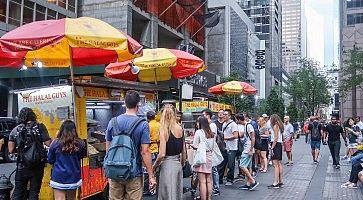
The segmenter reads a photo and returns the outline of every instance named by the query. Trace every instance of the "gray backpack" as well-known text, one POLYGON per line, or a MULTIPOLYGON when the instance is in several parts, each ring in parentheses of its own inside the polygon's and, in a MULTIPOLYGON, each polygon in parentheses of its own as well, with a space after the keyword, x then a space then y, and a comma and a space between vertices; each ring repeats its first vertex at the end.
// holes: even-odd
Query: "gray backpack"
POLYGON ((134 174, 136 173, 137 167, 137 156, 138 152, 134 143, 132 139, 132 134, 137 126, 142 122, 146 120, 142 118, 139 118, 134 122, 131 125, 126 131, 120 131, 117 123, 117 119, 116 117, 110 120, 113 125, 113 138, 109 149, 105 157, 104 162, 104 168, 106 177, 113 180, 126 181, 134 178, 134 174))

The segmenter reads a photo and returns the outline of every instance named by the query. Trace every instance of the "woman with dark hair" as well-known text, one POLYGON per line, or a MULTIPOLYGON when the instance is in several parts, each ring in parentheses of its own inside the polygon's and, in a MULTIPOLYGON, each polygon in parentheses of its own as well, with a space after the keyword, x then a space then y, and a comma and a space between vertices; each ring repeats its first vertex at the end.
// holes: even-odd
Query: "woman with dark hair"
POLYGON ((271 132, 271 139, 272 143, 271 148, 272 152, 271 153, 271 159, 273 163, 274 169, 274 181, 272 185, 268 186, 270 188, 275 188, 277 189, 283 187, 284 185, 282 181, 283 170, 281 162, 282 158, 282 134, 284 130, 284 126, 283 123, 278 115, 274 114, 273 113, 270 120, 272 129, 271 132))
POLYGON ((197 125, 198 129, 195 134, 192 146, 194 149, 198 149, 199 144, 203 142, 205 143, 206 149, 206 163, 197 166, 193 166, 193 171, 197 172, 198 174, 199 183, 200 191, 200 196, 201 200, 207 200, 211 199, 212 189, 212 151, 214 147, 214 135, 210 128, 210 126, 207 118, 202 116, 197 119, 197 125))
POLYGON ((51 139, 46 128, 43 124, 37 122, 37 118, 36 115, 31 108, 23 107, 19 113, 18 117, 19 121, 18 120, 19 125, 14 128, 10 134, 9 137, 8 147, 9 153, 14 153, 16 147, 18 153, 16 173, 15 174, 15 188, 13 194, 13 200, 21 200, 25 198, 28 184, 30 183, 28 199, 39 199, 39 195, 41 187, 43 175, 44 175, 44 169, 46 158, 46 152, 43 145, 49 146, 51 142, 51 139), (36 155, 37 159, 33 156, 29 156, 29 154, 36 155), (29 148, 34 146, 38 148, 29 148))
POLYGON ((354 118, 350 117, 347 121, 347 125, 345 128, 346 134, 348 137, 348 147, 349 151, 348 155, 348 159, 357 151, 358 143, 358 139, 361 135, 362 134, 359 128, 359 127, 354 124, 355 123, 354 118))
POLYGON ((52 170, 50 184, 54 191, 54 196, 55 200, 75 199, 76 195, 76 190, 82 185, 81 172, 81 167, 80 160, 86 156, 87 152, 85 144, 78 136, 76 130, 76 126, 74 122, 70 120, 67 120, 63 122, 57 135, 57 137, 52 143, 49 150, 48 157, 48 162, 53 165, 52 170))

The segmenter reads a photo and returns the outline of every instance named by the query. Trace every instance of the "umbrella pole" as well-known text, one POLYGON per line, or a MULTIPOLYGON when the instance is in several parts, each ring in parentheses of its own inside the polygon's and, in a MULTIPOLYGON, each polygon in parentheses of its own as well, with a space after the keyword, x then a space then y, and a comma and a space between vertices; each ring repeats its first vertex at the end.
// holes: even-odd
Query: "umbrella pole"
MULTIPOLYGON (((155 91, 156 103, 156 108, 159 112, 159 102, 158 91, 155 91)), ((157 75, 156 68, 154 68, 154 72, 155 80, 154 78, 155 82, 154 82, 156 86, 157 84, 157 75)))
POLYGON ((69 45, 70 62, 70 69, 71 81, 72 95, 72 99, 73 103, 72 104, 73 108, 74 122, 75 123, 77 124, 77 116, 76 101, 76 97, 74 81, 73 63, 73 56, 71 47, 69 45))

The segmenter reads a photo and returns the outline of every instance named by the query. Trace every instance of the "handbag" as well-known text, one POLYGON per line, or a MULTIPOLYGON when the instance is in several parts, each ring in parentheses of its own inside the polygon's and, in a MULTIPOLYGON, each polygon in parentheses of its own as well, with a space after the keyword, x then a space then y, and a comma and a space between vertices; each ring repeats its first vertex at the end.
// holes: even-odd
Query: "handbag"
POLYGON ((192 173, 192 168, 188 160, 188 154, 185 141, 185 137, 184 139, 184 143, 186 156, 186 160, 184 165, 182 169, 183 173, 183 178, 186 178, 192 176, 193 172, 192 173))
MULTIPOLYGON (((206 143, 204 137, 205 139, 205 133, 203 137, 198 145, 196 152, 194 155, 193 164, 193 166, 198 166, 204 164, 206 164, 207 160, 206 155, 206 143)), ((202 129, 203 133, 205 132, 202 129)))
POLYGON ((206 164, 206 145, 204 141, 201 141, 198 146, 197 150, 194 157, 193 164, 194 166, 198 166, 204 164, 206 164))
POLYGON ((213 167, 217 166, 224 161, 224 158, 220 151, 220 150, 215 141, 214 140, 212 151, 212 165, 213 167))

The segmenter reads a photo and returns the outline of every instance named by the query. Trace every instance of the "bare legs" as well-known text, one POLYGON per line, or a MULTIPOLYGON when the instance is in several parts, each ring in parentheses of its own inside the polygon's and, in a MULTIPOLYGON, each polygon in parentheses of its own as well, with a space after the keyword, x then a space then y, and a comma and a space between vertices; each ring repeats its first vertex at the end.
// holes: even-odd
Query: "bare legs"
POLYGON ((200 192, 201 200, 209 200, 211 199, 212 189, 212 174, 198 173, 199 181, 200 192))
POLYGON ((54 189, 54 199, 57 200, 75 200, 76 198, 76 191, 78 190, 60 190, 54 189))
POLYGON ((261 151, 261 169, 266 170, 267 170, 268 161, 267 158, 267 152, 265 151, 261 151))
POLYGON ((272 163, 273 161, 274 171, 274 180, 273 185, 279 185, 277 184, 282 183, 282 175, 283 171, 281 161, 277 160, 273 160, 272 163))

